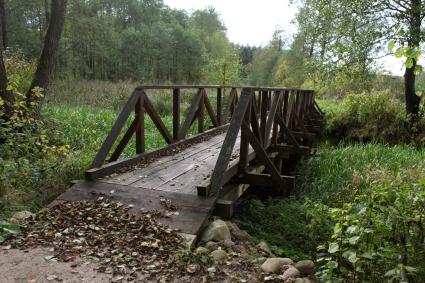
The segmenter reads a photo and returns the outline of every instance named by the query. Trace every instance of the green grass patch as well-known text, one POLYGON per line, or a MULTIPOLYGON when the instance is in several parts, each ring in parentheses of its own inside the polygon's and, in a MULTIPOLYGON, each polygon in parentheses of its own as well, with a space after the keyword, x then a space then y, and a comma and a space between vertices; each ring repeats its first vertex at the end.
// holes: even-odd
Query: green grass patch
POLYGON ((269 242, 277 255, 298 258, 310 257, 317 261, 322 279, 334 282, 352 282, 366 280, 372 281, 381 279, 398 280, 401 273, 406 274, 414 282, 425 277, 425 253, 422 246, 425 236, 423 228, 425 224, 425 149, 418 149, 412 146, 402 145, 391 147, 385 145, 372 143, 368 144, 341 145, 334 147, 327 144, 322 144, 316 157, 304 161, 301 166, 301 179, 297 181, 297 190, 294 196, 288 199, 271 199, 265 202, 253 199, 237 217, 243 228, 247 229, 258 241, 265 240, 269 242))

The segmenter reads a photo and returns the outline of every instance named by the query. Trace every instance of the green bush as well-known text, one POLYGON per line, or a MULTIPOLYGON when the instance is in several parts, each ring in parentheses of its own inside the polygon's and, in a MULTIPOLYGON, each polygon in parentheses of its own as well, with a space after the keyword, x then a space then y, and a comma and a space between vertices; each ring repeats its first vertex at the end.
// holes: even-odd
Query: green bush
POLYGON ((354 94, 350 94, 344 97, 338 108, 331 112, 327 116, 328 120, 327 131, 330 136, 339 140, 369 142, 367 141, 377 141, 392 144, 403 142, 409 142, 414 138, 411 130, 408 126, 407 116, 402 103, 398 100, 393 98, 389 92, 384 91, 378 92, 354 94))

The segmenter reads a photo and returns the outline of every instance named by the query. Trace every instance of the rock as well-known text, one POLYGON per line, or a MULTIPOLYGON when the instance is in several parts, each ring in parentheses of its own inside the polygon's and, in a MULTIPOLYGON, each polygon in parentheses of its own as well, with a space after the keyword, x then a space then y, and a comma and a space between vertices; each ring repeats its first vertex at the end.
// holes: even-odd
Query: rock
POLYGON ((248 251, 246 247, 242 245, 236 245, 232 247, 233 251, 234 251, 242 255, 247 255, 248 253, 248 251))
POLYGON ((228 255, 227 254, 224 250, 219 249, 217 250, 216 250, 212 252, 211 252, 210 256, 212 257, 214 261, 225 261, 223 260, 227 259, 228 255))
POLYGON ((315 265, 313 261, 309 260, 303 260, 298 262, 293 266, 299 270, 301 275, 313 275, 314 273, 315 265))
POLYGON ((300 274, 299 270, 294 267, 290 267, 283 273, 282 277, 282 281, 285 281, 291 278, 297 278, 301 275, 300 274))
POLYGON ((253 240, 252 239, 252 237, 245 231, 240 229, 235 223, 228 221, 226 221, 226 223, 231 233, 231 234, 236 241, 244 242, 253 240))
POLYGON ((260 243, 256 245, 257 250, 260 252, 269 256, 272 256, 273 255, 267 243, 263 241, 261 242, 260 243))
POLYGON ((205 244, 206 248, 208 248, 210 250, 215 250, 219 247, 218 243, 217 243, 213 241, 210 241, 205 244))
POLYGON ((224 240, 223 245, 227 248, 232 248, 235 244, 232 240, 228 239, 226 240, 224 240))
POLYGON ((285 265, 289 265, 294 263, 293 262, 291 259, 287 258, 269 258, 262 264, 261 268, 264 272, 269 273, 275 273, 279 272, 281 268, 285 265))
POLYGON ((204 254, 208 253, 208 249, 204 247, 200 247, 202 246, 198 247, 197 247, 194 252, 194 254, 198 255, 203 254, 204 254))
POLYGON ((206 228, 202 235, 201 240, 204 242, 214 241, 218 241, 231 240, 231 235, 228 227, 224 221, 220 220, 215 220, 206 228))
POLYGON ((34 217, 36 215, 28 211, 20 211, 18 212, 17 212, 11 217, 10 222, 15 223, 21 223, 26 220, 34 217))
POLYGON ((297 283, 311 283, 309 279, 307 278, 297 278, 292 282, 297 283))

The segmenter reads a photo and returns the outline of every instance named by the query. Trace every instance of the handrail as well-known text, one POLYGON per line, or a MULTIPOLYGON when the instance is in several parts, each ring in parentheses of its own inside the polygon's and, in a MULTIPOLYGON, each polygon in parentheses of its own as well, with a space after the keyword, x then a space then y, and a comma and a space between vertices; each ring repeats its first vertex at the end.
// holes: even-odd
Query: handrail
POLYGON ((86 179, 93 179, 118 170, 123 167, 135 163, 153 152, 145 152, 145 115, 149 116, 168 145, 159 150, 166 150, 187 140, 190 127, 197 121, 198 127, 198 133, 201 137, 206 131, 204 123, 206 115, 210 117, 213 126, 207 132, 222 130, 224 125, 231 127, 242 98, 249 96, 250 110, 255 117, 259 116, 261 122, 257 125, 252 121, 253 128, 258 127, 258 132, 261 132, 261 137, 257 135, 260 141, 269 143, 269 134, 273 127, 273 135, 272 140, 277 138, 276 134, 283 125, 289 128, 293 129, 304 115, 305 109, 314 107, 314 90, 308 90, 278 87, 252 87, 217 85, 139 85, 133 92, 94 159, 90 170, 86 171, 86 179), (167 127, 156 110, 150 98, 152 90, 172 90, 172 115, 173 119, 172 128, 167 127), (193 98, 181 124, 181 92, 184 88, 197 90, 193 98), (133 136, 136 136, 136 156, 121 163, 117 161, 133 136), (111 154, 110 153, 132 111, 135 111, 133 121, 111 154), (215 88, 216 104, 213 106, 208 95, 215 88), (224 89, 229 89, 227 105, 223 104, 224 89), (282 121, 275 121, 274 115, 282 118, 282 121), (272 118, 266 116, 273 112, 272 118), (273 95, 279 98, 272 100, 273 95))

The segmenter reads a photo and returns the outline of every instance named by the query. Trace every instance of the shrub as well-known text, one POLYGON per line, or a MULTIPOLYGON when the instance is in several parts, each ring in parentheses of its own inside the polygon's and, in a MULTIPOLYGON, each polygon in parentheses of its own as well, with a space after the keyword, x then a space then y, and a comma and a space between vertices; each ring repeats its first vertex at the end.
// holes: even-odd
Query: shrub
POLYGON ((389 92, 384 91, 382 92, 351 94, 347 95, 342 101, 338 110, 331 112, 328 116, 328 121, 327 132, 331 137, 348 141, 360 141, 364 142, 373 141, 377 141, 392 144, 403 142, 410 142, 413 137, 408 125, 407 115, 402 104, 399 100, 393 98, 389 92))

